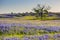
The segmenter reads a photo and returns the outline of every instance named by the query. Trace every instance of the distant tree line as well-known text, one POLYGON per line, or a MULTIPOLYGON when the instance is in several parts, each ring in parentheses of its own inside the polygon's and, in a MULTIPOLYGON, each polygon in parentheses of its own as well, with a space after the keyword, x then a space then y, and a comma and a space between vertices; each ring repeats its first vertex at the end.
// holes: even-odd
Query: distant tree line
MULTIPOLYGON (((36 16, 37 18, 42 17, 38 15, 38 16, 36 15, 40 13, 29 12, 31 13, 25 12, 27 13, 12 13, 4 14, 0 14, 0 18, 9 18, 18 17, 29 16, 36 16)), ((47 16, 48 15, 47 17, 56 15, 56 16, 60 17, 60 13, 48 12, 47 16)))

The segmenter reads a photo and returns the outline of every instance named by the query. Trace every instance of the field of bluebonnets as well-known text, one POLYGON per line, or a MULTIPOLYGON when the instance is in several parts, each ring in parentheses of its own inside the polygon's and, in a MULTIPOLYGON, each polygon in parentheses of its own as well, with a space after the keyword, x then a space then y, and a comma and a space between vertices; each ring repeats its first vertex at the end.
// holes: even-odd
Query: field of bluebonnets
MULTIPOLYGON (((14 23, 15 21, 10 23, 6 22, 6 19, 5 21, 1 20, 0 23, 0 40, 60 40, 60 24, 59 26, 60 20, 57 20, 53 21, 55 20, 51 21, 44 21, 38 22, 40 21, 32 21, 34 22, 30 21, 26 20, 27 21, 23 21, 23 23, 19 22, 20 23, 14 23), (1 21, 2 21, 2 22, 1 23, 1 21), (24 22, 25 22, 25 23, 24 24, 24 22)), ((22 20, 21 19, 21 21, 22 21, 22 20)))

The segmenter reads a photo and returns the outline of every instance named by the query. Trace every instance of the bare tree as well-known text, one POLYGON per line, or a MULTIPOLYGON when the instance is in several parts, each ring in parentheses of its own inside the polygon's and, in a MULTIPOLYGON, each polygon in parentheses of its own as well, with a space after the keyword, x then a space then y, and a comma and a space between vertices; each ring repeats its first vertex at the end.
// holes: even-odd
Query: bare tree
POLYGON ((49 13, 48 12, 48 10, 51 8, 49 6, 43 5, 38 4, 36 8, 33 8, 33 9, 36 14, 37 19, 38 17, 42 17, 40 18, 43 19, 44 15, 49 13))

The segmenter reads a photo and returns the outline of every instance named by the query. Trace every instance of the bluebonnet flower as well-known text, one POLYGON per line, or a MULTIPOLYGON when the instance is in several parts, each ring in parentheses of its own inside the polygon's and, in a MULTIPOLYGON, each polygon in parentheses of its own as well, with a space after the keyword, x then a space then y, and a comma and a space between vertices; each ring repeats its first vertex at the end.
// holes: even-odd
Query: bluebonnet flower
POLYGON ((39 40, 44 40, 43 36, 41 36, 40 35, 39 40))
POLYGON ((45 30, 49 32, 55 31, 53 32, 59 32, 60 28, 58 27, 48 27, 43 30, 45 30))
POLYGON ((56 34, 55 33, 54 38, 60 38, 60 34, 56 34))
POLYGON ((3 40, 20 40, 20 38, 15 37, 13 38, 3 38, 3 40))
POLYGON ((30 39, 26 37, 24 38, 22 39, 24 40, 30 40, 30 39))

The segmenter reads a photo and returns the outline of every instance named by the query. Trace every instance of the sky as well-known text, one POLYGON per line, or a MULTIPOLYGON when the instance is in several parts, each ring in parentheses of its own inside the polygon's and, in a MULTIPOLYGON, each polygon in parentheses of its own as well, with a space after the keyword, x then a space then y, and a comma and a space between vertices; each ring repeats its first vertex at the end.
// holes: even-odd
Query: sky
POLYGON ((0 13, 8 13, 15 12, 13 13, 26 12, 33 12, 33 10, 32 9, 37 6, 37 4, 49 5, 51 8, 49 11, 54 12, 60 12, 60 0, 0 0, 0 13))

